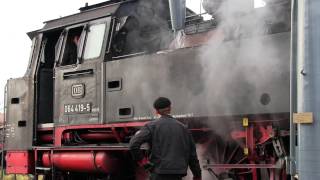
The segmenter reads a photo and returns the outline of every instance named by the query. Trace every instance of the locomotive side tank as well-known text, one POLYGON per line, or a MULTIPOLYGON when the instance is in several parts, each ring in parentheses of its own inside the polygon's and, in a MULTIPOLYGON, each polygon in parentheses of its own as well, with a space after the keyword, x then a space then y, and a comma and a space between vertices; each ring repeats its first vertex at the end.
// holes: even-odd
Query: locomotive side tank
POLYGON ((121 89, 106 92, 107 105, 106 109, 108 121, 116 120, 141 120, 150 118, 152 111, 150 104, 150 99, 154 99, 159 96, 165 96, 170 98, 175 103, 173 113, 179 117, 201 117, 230 116, 256 114, 270 114, 285 113, 289 111, 289 65, 290 33, 279 33, 275 34, 237 40, 224 41, 217 45, 210 45, 199 47, 193 47, 171 51, 163 51, 156 54, 146 55, 118 60, 111 61, 106 63, 106 75, 107 79, 120 81, 121 89), (121 109, 131 108, 132 114, 121 114, 121 109))

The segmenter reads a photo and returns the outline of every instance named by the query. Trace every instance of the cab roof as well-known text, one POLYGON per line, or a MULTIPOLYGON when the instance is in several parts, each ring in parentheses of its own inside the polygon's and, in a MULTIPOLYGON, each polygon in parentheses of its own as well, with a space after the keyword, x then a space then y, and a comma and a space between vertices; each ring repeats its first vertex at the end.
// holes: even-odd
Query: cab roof
POLYGON ((122 3, 130 2, 135 0, 112 0, 108 1, 88 6, 86 3, 86 6, 79 8, 80 12, 78 13, 67 16, 60 18, 47 21, 43 22, 45 24, 43 28, 39 30, 28 32, 27 34, 31 40, 38 32, 50 31, 51 30, 63 28, 67 26, 84 22, 109 16, 115 13, 122 3))

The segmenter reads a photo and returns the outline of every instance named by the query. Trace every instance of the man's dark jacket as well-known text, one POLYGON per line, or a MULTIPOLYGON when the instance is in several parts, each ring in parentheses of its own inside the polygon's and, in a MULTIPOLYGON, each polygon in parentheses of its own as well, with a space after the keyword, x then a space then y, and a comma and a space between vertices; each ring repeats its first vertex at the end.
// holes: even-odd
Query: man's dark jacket
POLYGON ((134 160, 138 161, 142 159, 143 155, 139 147, 144 143, 148 142, 151 146, 151 156, 150 161, 154 164, 154 168, 153 173, 162 174, 180 174, 183 176, 187 174, 187 169, 189 165, 194 177, 201 177, 201 170, 197 156, 195 144, 191 135, 187 128, 181 123, 172 117, 167 115, 160 118, 147 124, 131 139, 130 144, 130 150, 133 156, 134 160))

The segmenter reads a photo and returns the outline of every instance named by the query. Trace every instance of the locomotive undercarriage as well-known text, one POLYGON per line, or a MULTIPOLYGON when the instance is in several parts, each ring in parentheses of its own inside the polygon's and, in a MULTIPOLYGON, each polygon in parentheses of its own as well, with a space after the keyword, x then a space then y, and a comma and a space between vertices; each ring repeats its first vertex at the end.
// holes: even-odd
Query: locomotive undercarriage
MULTIPOLYGON (((179 119, 187 124, 195 139, 200 162, 203 169, 203 175, 204 179, 230 179, 239 180, 250 179, 254 180, 263 179, 269 180, 276 179, 287 179, 285 163, 288 155, 285 147, 288 142, 288 128, 284 125, 288 123, 288 118, 287 114, 279 114, 274 116, 266 115, 256 116, 230 117, 186 119, 179 119), (220 124, 218 131, 214 131, 212 126, 220 124), (215 125, 214 121, 220 122, 215 125)), ((34 147, 34 154, 36 161, 35 171, 37 175, 45 175, 46 179, 82 179, 133 179, 142 180, 147 178, 148 174, 141 168, 137 167, 130 157, 128 150, 128 141, 133 134, 148 121, 143 122, 136 122, 118 123, 99 125, 80 125, 74 126, 49 128, 39 127, 38 132, 38 136, 42 143, 34 147), (107 156, 106 161, 114 167, 99 161, 99 156, 107 156), (85 168, 82 163, 89 163, 85 168)), ((148 146, 141 147, 146 150, 146 156, 148 156, 148 146)))
MULTIPOLYGON (((247 123, 247 119, 244 117, 242 124, 243 128, 236 128, 230 131, 230 134, 223 136, 214 135, 204 144, 205 154, 210 154, 212 159, 208 159, 206 164, 202 165, 210 174, 218 179, 251 179, 255 180, 260 179, 288 179, 285 170, 285 160, 287 155, 284 143, 288 143, 288 130, 279 130, 273 124, 274 120, 254 120, 247 123)), ((282 121, 287 121, 284 118, 282 121)))

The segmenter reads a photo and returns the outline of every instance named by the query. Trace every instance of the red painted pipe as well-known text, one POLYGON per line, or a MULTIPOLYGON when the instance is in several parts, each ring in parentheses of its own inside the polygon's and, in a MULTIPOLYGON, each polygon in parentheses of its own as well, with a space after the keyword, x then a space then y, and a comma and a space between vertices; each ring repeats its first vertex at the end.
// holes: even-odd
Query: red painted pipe
MULTIPOLYGON (((79 137, 85 141, 106 141, 110 140, 115 139, 115 136, 112 134, 108 133, 104 133, 98 132, 100 133, 93 132, 89 132, 91 133, 87 133, 79 134, 79 137)), ((43 134, 39 136, 40 141, 46 143, 52 143, 53 141, 53 135, 51 134, 43 134)), ((63 136, 63 140, 66 140, 72 138, 72 134, 68 133, 63 136)))
POLYGON ((53 135, 51 134, 43 134, 39 136, 39 140, 42 142, 47 143, 53 143, 53 135))
POLYGON ((115 136, 114 135, 109 133, 110 134, 104 133, 96 133, 93 132, 89 133, 79 134, 80 138, 82 138, 84 140, 91 141, 89 140, 96 141, 104 141, 112 139, 115 139, 115 136))
POLYGON ((45 167, 50 167, 53 165, 60 170, 76 172, 81 172, 92 173, 96 172, 111 173, 115 171, 116 169, 117 160, 111 158, 109 154, 105 152, 85 152, 81 151, 83 152, 63 152, 53 153, 51 156, 50 152, 45 152, 42 156, 42 162, 45 167))

